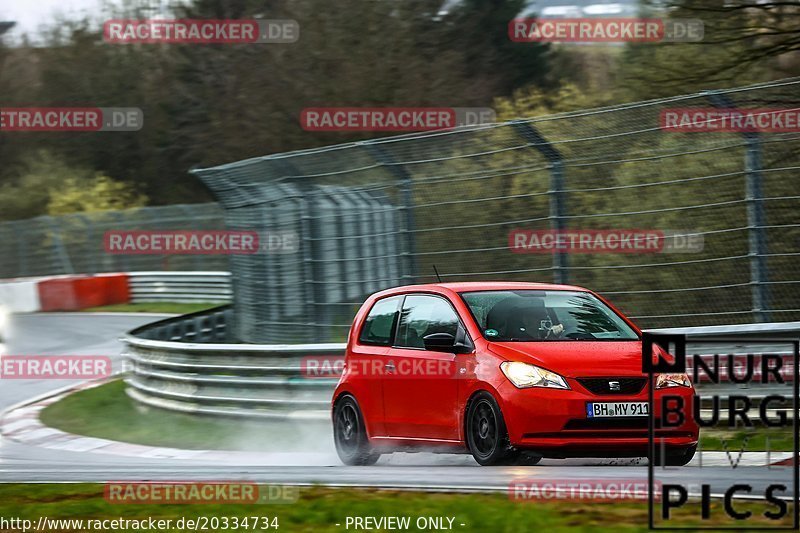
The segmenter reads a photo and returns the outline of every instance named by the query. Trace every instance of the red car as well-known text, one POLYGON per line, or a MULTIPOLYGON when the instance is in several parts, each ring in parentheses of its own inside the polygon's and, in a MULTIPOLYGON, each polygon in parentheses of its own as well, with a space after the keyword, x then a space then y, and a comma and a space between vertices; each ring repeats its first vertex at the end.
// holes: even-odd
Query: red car
MULTIPOLYGON (((581 287, 548 284, 483 282, 479 283, 444 283, 399 287, 370 296, 358 313, 349 334, 344 370, 333 397, 332 412, 336 450, 344 463, 351 465, 374 464, 383 452, 424 450, 471 453, 481 466, 519 461, 534 464, 543 457, 647 457, 648 399, 647 376, 642 373, 641 330, 601 297, 581 287)), ((681 396, 687 413, 682 423, 656 429, 658 461, 671 465, 686 465, 694 455, 700 430, 690 414, 694 389, 686 374, 662 374, 655 377, 654 418, 658 423, 662 395, 681 396)))

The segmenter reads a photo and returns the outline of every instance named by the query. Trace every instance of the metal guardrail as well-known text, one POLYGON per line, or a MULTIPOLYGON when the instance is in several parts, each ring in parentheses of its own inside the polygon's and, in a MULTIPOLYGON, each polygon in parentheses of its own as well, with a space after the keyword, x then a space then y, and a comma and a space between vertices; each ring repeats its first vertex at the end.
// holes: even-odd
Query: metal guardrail
POLYGON ((129 274, 129 283, 131 294, 131 298, 134 303, 145 302, 157 302, 164 301, 184 303, 199 302, 228 302, 232 300, 231 277, 229 272, 216 271, 208 272, 181 272, 177 271, 169 272, 149 271, 147 272, 133 272, 129 274))
POLYGON ((673 333, 682 334, 704 340, 713 340, 717 338, 729 338, 732 334, 739 338, 769 338, 774 339, 779 338, 796 339, 800 338, 800 322, 781 322, 777 323, 759 323, 730 326, 723 325, 717 326, 710 326, 675 328, 663 328, 646 330, 652 333, 673 333))
POLYGON ((252 345, 231 343, 228 328, 232 312, 229 305, 210 310, 164 320, 138 328, 123 337, 128 374, 126 378, 127 392, 132 398, 144 404, 182 412, 285 419, 327 419, 327 412, 336 379, 308 379, 302 375, 302 358, 308 356, 342 356, 346 344, 284 345, 252 345))
MULTIPOLYGON (((329 404, 337 379, 313 378, 304 375, 303 362, 304 357, 344 356, 345 343, 286 345, 262 345, 233 343, 229 326, 233 316, 230 305, 192 314, 171 318, 143 326, 127 334, 123 339, 128 372, 126 379, 128 396, 143 404, 181 412, 280 419, 324 420, 328 418, 329 404)), ((710 335, 742 336, 743 341, 754 334, 765 334, 772 338, 777 334, 797 338, 800 327, 800 322, 778 324, 759 324, 757 330, 749 325, 717 326, 710 328, 677 328, 660 332, 684 333, 707 341, 710 335)), ((710 394, 716 387, 701 382, 697 386, 710 394)), ((714 351, 716 345, 707 345, 711 353, 726 353, 714 351)), ((730 343, 718 346, 730 348, 730 343)))

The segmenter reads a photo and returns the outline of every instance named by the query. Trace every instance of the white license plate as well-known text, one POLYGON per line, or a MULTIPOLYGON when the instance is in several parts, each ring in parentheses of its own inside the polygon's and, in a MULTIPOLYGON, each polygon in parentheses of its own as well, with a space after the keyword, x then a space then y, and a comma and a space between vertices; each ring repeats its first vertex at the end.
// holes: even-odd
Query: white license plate
POLYGON ((602 418, 625 417, 646 417, 649 413, 649 406, 647 402, 591 402, 587 404, 587 418, 602 418))

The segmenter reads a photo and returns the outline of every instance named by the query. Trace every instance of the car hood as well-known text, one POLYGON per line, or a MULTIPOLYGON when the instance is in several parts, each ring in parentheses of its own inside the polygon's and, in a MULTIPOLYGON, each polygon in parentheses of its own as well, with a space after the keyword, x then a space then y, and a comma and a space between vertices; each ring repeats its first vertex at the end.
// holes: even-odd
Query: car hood
POLYGON ((600 376, 604 377, 642 375, 641 341, 552 341, 530 342, 490 342, 487 347, 495 354, 508 360, 524 362, 537 365, 566 377, 579 377, 600 376))

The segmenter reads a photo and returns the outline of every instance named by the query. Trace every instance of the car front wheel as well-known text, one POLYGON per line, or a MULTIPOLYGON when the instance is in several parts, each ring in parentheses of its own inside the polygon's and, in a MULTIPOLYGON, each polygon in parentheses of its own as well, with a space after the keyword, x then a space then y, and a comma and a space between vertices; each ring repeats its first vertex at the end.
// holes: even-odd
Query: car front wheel
POLYGON ((467 414, 466 433, 468 448, 477 462, 483 466, 509 464, 516 459, 518 452, 510 447, 507 429, 500 409, 495 399, 489 393, 483 392, 475 396, 470 404, 467 414))

